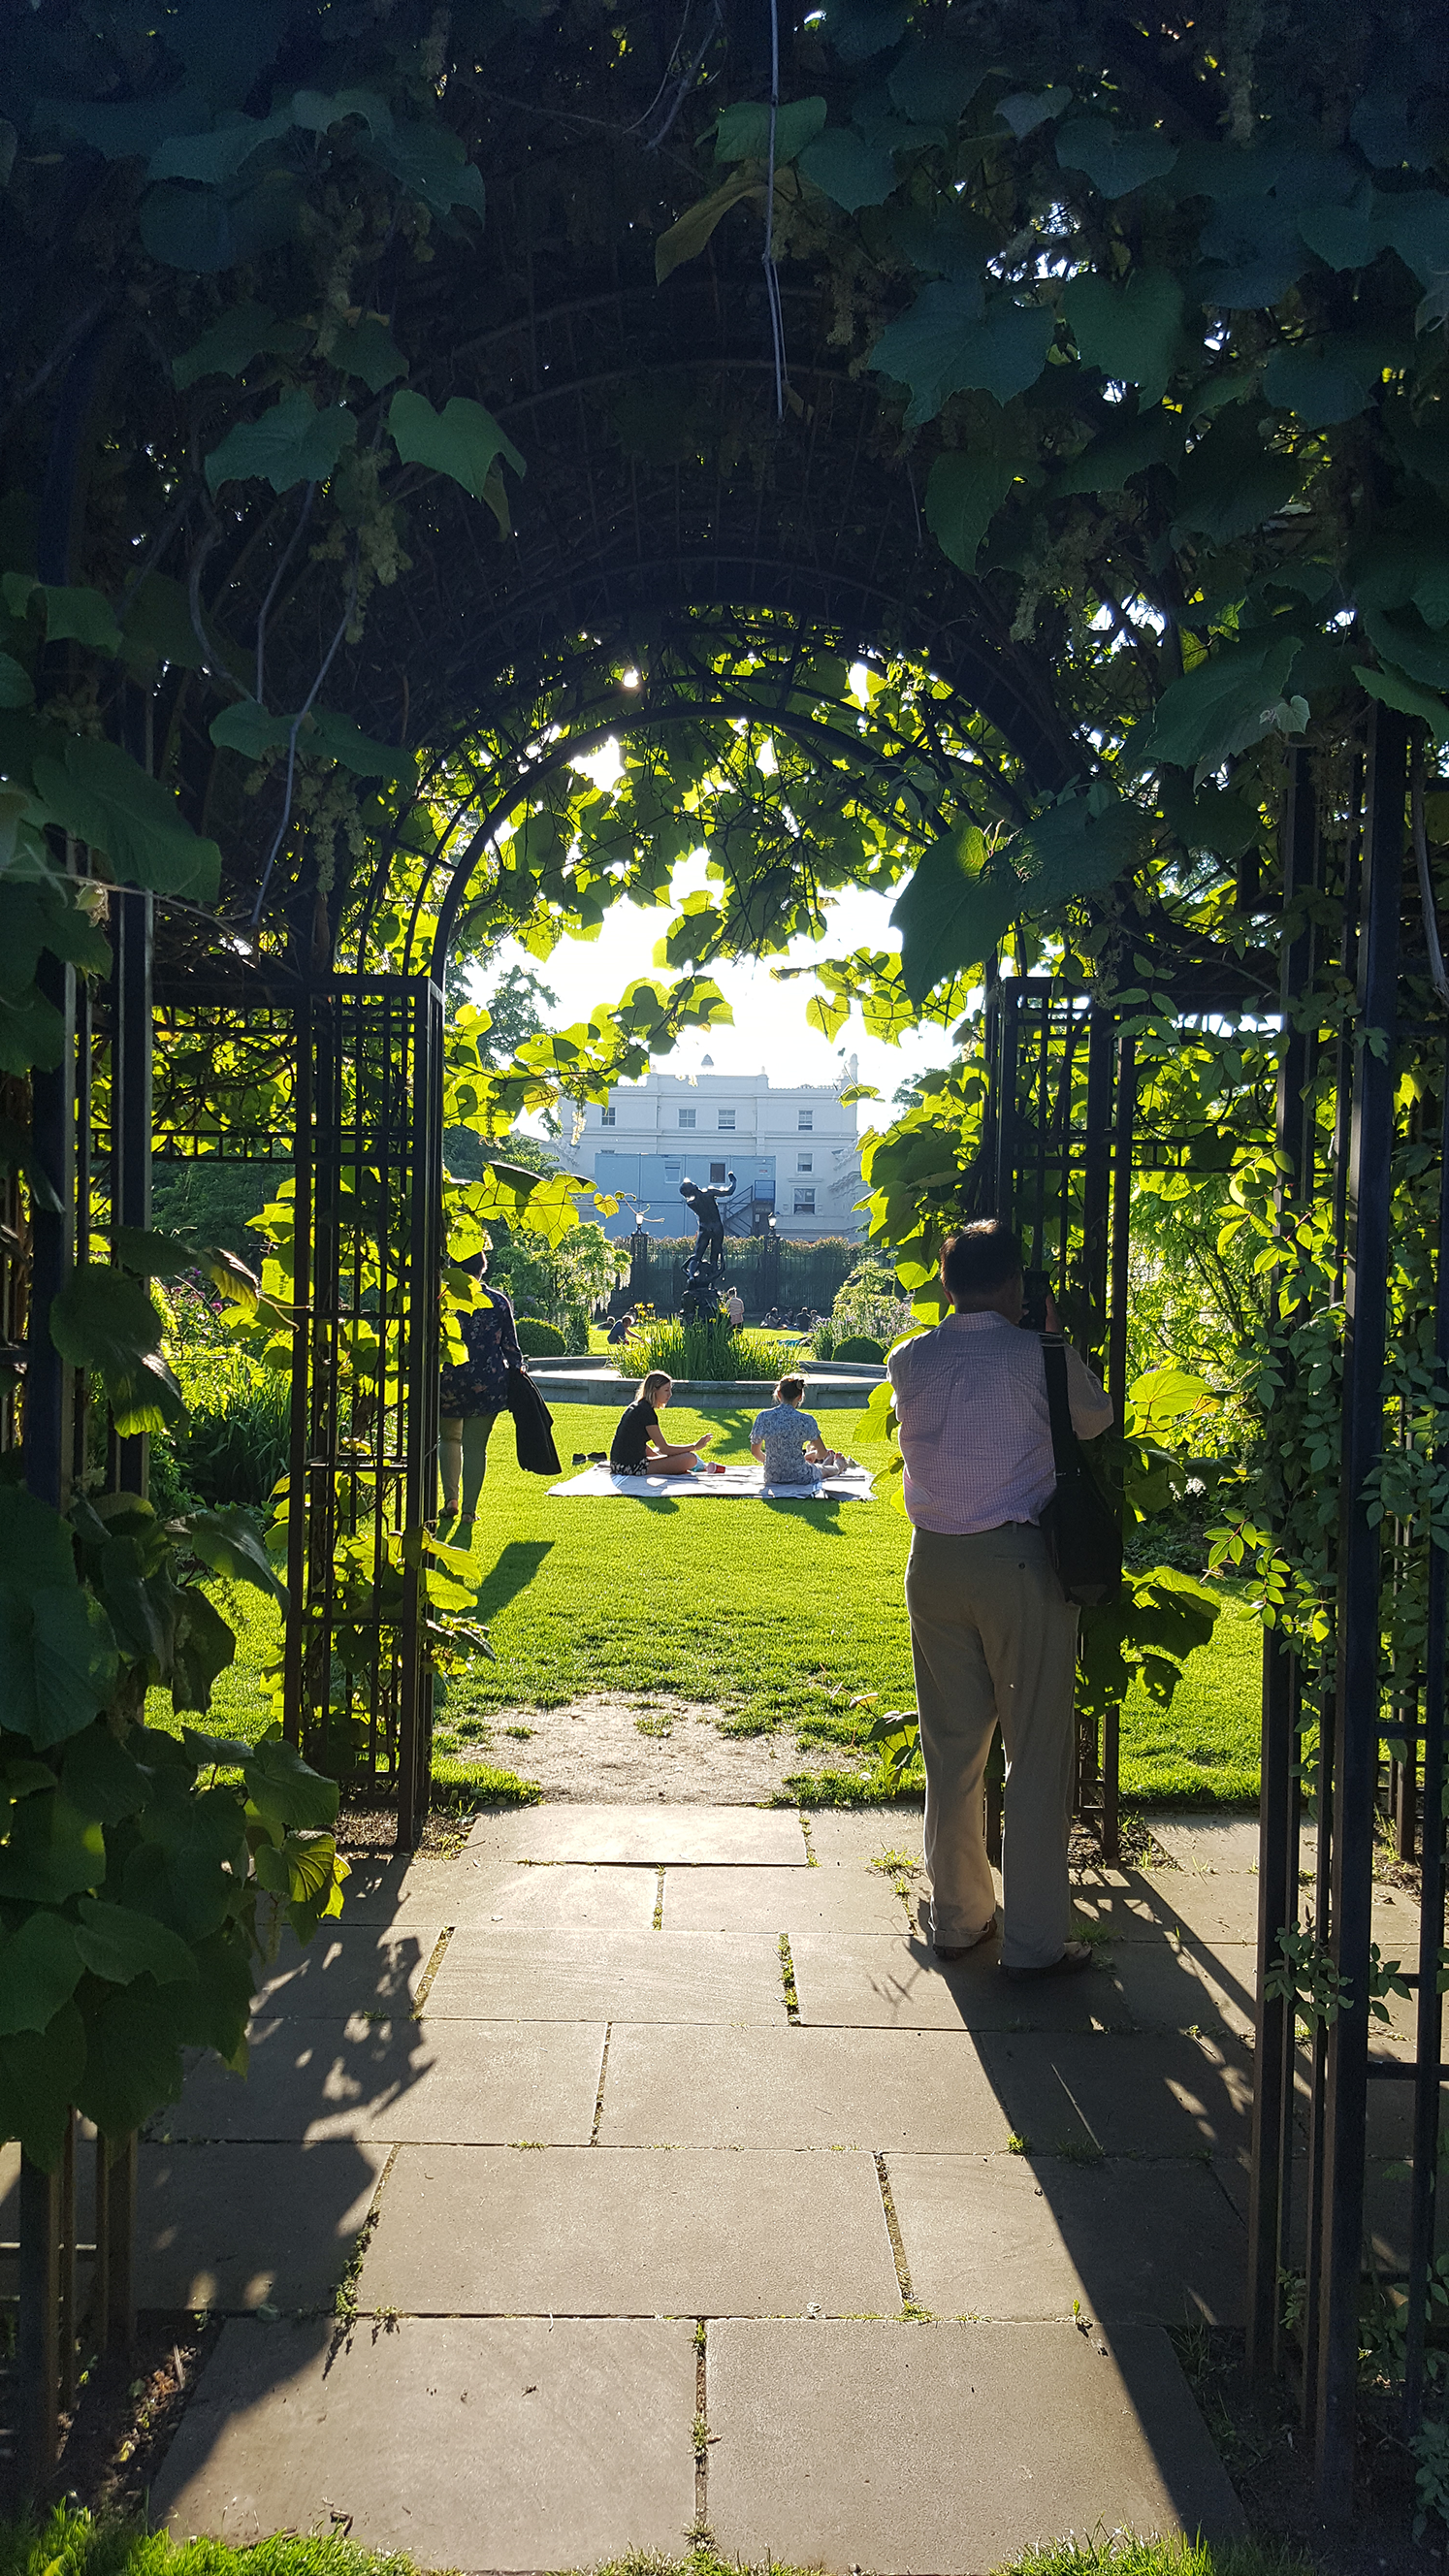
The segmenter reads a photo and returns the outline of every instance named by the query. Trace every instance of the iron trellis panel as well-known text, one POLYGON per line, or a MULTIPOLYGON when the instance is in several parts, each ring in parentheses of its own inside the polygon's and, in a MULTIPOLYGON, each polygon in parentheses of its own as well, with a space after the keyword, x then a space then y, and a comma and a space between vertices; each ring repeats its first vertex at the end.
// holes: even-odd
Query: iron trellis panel
POLYGON ((297 1234, 309 1236, 307 1295, 298 1281, 298 1338, 305 1346, 305 1399, 294 1391, 294 1447, 302 1456, 291 1483, 289 1553, 294 1578, 288 1663, 295 1699, 289 1714, 309 1757, 357 1789, 396 1796, 399 1848, 410 1848, 428 1804, 433 1719, 421 1542, 435 1506, 441 1195, 442 995, 427 977, 338 977, 315 992, 304 1020, 305 1071, 297 1086, 297 1234))
POLYGON ((1398 714, 1376 707, 1370 721, 1363 924, 1359 947, 1358 1001, 1361 1039, 1354 1058, 1347 1278, 1333 1822, 1329 1929, 1332 1961, 1347 1990, 1328 2034, 1316 2432, 1317 2487, 1322 2508, 1336 2519, 1346 2518, 1352 2498, 1368 2064, 1370 1921, 1375 1792, 1379 1754, 1381 1540, 1364 1488, 1381 1452, 1394 1110, 1393 1040, 1405 832, 1407 726, 1398 714))

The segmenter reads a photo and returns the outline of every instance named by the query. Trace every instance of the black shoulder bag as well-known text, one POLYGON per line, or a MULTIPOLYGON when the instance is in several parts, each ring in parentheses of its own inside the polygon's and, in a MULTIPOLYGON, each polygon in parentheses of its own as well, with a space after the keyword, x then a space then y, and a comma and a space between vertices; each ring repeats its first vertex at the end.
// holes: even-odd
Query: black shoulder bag
POLYGON ((1092 1472, 1071 1421, 1064 1340, 1058 1337, 1043 1337, 1042 1350, 1056 1477, 1055 1495, 1040 1515, 1040 1523, 1066 1599, 1081 1606, 1098 1606, 1116 1600, 1122 1580, 1122 1544, 1118 1520, 1092 1472))

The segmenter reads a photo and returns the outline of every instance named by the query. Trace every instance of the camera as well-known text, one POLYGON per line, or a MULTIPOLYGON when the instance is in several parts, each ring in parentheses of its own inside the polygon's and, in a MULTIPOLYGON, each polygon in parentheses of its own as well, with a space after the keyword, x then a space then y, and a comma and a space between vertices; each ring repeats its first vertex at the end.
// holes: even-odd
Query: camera
POLYGON ((1045 1270, 1029 1268, 1023 1271, 1024 1295, 1020 1324, 1022 1329, 1040 1334, 1047 1330, 1046 1317, 1047 1298, 1050 1292, 1050 1276, 1045 1270))

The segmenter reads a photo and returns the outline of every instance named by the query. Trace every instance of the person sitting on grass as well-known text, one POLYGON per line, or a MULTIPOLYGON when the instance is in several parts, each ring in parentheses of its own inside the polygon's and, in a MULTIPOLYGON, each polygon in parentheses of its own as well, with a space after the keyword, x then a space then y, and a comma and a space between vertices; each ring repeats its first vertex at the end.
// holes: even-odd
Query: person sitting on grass
MULTIPOLYGON (((653 1372, 645 1377, 636 1400, 624 1411, 613 1437, 608 1464, 615 1473, 681 1475, 694 1472, 701 1463, 699 1454, 713 1436, 708 1432, 698 1435, 692 1446, 674 1445, 664 1439, 659 1428, 659 1415, 667 1408, 672 1392, 672 1380, 664 1372, 653 1372)), ((724 1473, 723 1467, 710 1463, 709 1472, 724 1473)))
POLYGON ((752 1426, 750 1446, 755 1457, 763 1462, 766 1485, 807 1485, 819 1481, 821 1476, 849 1467, 853 1462, 824 1443, 817 1421, 802 1410, 805 1382, 801 1375, 784 1375, 775 1386, 773 1407, 758 1414, 752 1426))

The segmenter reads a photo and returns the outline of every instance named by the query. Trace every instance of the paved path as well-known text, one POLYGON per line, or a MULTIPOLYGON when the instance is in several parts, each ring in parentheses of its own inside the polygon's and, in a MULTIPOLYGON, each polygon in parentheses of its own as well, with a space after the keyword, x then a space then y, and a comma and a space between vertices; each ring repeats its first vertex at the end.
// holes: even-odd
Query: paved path
POLYGON ((1233 2531, 1240 2518, 1164 2330, 1189 2315, 1230 2322, 1240 2312, 1255 1880, 1250 1826, 1161 1826, 1178 1868, 1090 1874, 1078 1903, 1105 1936, 1093 1974, 1057 1988, 1002 1989, 989 1952, 943 1972, 916 1928, 920 1888, 871 1864, 893 1845, 919 1853, 918 1817, 794 1812, 576 1804, 483 1820, 460 1859, 356 1872, 344 1927, 280 1963, 259 2003, 250 2080, 202 2067, 142 2160, 145 2303, 234 2310, 167 2460, 155 2504, 178 2534, 349 2524, 355 2539, 463 2571, 581 2567, 634 2545, 678 2554, 692 2526, 746 2559, 977 2576, 1032 2541, 1103 2525, 1233 2531), (334 2291, 355 2246, 355 2323, 334 2323, 334 2291))

